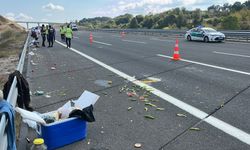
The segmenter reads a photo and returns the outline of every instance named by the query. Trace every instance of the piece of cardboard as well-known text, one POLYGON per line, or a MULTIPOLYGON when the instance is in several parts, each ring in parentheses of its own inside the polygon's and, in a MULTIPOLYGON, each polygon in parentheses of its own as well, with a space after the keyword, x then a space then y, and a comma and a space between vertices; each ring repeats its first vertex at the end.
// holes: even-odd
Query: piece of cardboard
POLYGON ((75 103, 75 107, 80 108, 81 110, 91 105, 94 105, 99 98, 100 96, 88 91, 84 91, 82 94, 77 100, 73 101, 75 103))

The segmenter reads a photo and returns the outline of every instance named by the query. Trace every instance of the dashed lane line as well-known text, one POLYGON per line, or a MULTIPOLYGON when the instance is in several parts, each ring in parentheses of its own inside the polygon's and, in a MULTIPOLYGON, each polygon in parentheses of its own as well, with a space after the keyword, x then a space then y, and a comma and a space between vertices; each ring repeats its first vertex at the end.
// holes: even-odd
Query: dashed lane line
POLYGON ((237 54, 229 53, 220 52, 214 51, 213 53, 226 55, 233 56, 242 57, 246 58, 250 58, 250 56, 246 55, 237 54))
POLYGON ((142 44, 146 44, 146 42, 139 41, 129 40, 122 40, 122 41, 135 43, 142 44))
POLYGON ((98 41, 93 40, 95 41, 92 42, 96 43, 109 46, 112 46, 112 44, 102 42, 98 41))

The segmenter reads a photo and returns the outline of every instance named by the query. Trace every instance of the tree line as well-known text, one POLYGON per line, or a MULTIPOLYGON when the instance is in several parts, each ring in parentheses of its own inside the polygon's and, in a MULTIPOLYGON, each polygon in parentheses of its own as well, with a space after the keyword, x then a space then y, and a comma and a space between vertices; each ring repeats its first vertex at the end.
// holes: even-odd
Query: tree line
POLYGON ((129 28, 160 29, 187 29, 201 25, 208 27, 212 27, 217 29, 234 30, 250 30, 250 0, 243 3, 237 1, 233 4, 226 3, 222 5, 214 5, 210 6, 204 11, 198 8, 194 10, 188 10, 184 7, 180 8, 176 8, 162 12, 163 13, 154 14, 150 13, 146 15, 138 15, 134 16, 131 14, 126 14, 118 16, 114 18, 106 17, 85 18, 77 22, 81 25, 85 27, 94 29, 95 28, 113 28, 124 29, 129 28))

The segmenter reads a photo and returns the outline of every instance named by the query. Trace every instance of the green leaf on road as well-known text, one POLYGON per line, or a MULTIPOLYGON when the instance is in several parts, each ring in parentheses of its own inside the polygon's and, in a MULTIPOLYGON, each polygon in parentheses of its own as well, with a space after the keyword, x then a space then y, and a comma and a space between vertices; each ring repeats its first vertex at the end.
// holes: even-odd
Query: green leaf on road
POLYGON ((187 117, 187 115, 180 113, 176 114, 178 117, 187 117))
POLYGON ((151 115, 145 115, 144 117, 148 119, 154 119, 156 118, 151 115))

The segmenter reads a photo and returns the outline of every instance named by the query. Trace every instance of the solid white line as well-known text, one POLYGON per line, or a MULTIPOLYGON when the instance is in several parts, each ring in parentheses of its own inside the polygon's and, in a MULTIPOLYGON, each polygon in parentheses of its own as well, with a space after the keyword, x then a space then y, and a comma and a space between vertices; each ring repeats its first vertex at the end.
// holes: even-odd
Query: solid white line
MULTIPOLYGON (((151 93, 152 93, 157 96, 174 105, 187 112, 200 119, 204 119, 204 121, 217 128, 232 136, 245 143, 249 145, 250 145, 250 134, 247 133, 231 125, 212 116, 209 117, 205 119, 208 115, 208 114, 194 107, 175 98, 155 88, 140 81, 135 79, 135 78, 124 73, 100 61, 77 50, 73 48, 70 48, 70 50, 88 59, 105 68, 118 75, 139 86, 143 87, 147 89, 150 89, 151 93)), ((60 42, 56 41, 58 43, 66 47, 66 45, 60 42)))
POLYGON ((214 51, 213 53, 222 54, 226 55, 235 56, 241 57, 250 58, 250 56, 246 55, 235 54, 231 53, 227 53, 214 51))
POLYGON ((167 42, 171 42, 175 40, 165 40, 156 38, 152 38, 149 40, 162 41, 167 42))
POLYGON ((102 42, 98 41, 92 41, 95 43, 101 44, 109 46, 112 46, 112 44, 102 42))
POLYGON ((244 42, 236 42, 238 41, 234 42, 225 41, 224 43, 235 44, 250 44, 250 43, 244 42))
POLYGON ((142 44, 146 44, 146 42, 137 41, 127 40, 123 40, 121 41, 130 42, 142 44))
MULTIPOLYGON (((182 61, 196 64, 209 67, 218 69, 223 70, 224 70, 237 73, 246 75, 250 75, 250 73, 248 72, 241 71, 227 68, 222 67, 208 64, 198 62, 184 59, 180 59, 180 61, 182 61)), ((157 54, 157 56, 169 58, 171 58, 173 57, 165 55, 159 54, 157 54)))

